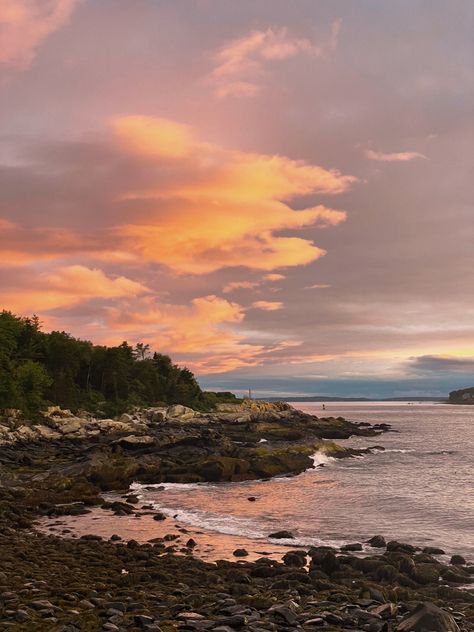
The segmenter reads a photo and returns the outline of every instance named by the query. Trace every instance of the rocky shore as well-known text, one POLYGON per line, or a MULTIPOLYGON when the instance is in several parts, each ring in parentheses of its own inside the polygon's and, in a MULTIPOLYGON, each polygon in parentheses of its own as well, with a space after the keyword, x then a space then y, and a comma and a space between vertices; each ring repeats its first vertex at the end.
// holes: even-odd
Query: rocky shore
MULTIPOLYGON (((96 506, 120 516, 147 509, 138 506, 133 494, 114 503, 104 499, 104 493, 114 491, 127 492, 132 481, 146 483, 220 481, 241 481, 302 472, 313 465, 312 455, 319 450, 339 459, 361 453, 333 442, 354 435, 374 437, 390 427, 354 424, 340 418, 320 419, 297 411, 286 404, 270 404, 248 401, 239 406, 227 406, 213 413, 198 413, 180 406, 139 410, 115 420, 101 420, 52 408, 35 424, 20 419, 14 411, 5 411, 0 423, 0 630, 55 632, 210 630, 216 632, 282 630, 350 629, 371 632, 441 630, 474 630, 474 594, 466 590, 474 578, 474 569, 459 555, 447 561, 440 550, 417 548, 394 541, 386 543, 380 535, 370 541, 369 553, 361 557, 362 542, 338 550, 322 547, 300 550, 289 549, 280 561, 264 557, 251 562, 245 560, 245 552, 236 553, 235 561, 203 562, 194 553, 196 542, 171 532, 144 544, 115 537, 105 540, 92 533, 75 540, 37 532, 33 526, 39 516, 65 517, 85 514, 96 506)), ((291 538, 291 533, 272 535, 291 538)))

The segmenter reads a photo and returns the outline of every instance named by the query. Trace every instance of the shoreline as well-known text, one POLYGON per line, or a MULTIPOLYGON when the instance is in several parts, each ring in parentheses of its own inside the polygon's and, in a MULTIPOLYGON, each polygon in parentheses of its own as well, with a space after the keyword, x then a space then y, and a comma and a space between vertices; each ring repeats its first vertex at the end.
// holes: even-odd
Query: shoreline
POLYGON ((92 419, 82 424, 72 417, 53 419, 51 431, 59 434, 61 425, 86 435, 75 439, 64 434, 35 441, 17 440, 0 445, 1 472, 0 537, 2 564, 0 571, 0 630, 56 632, 142 630, 168 632, 175 630, 213 630, 217 632, 278 630, 361 629, 371 632, 383 632, 415 617, 429 617, 437 622, 435 630, 474 630, 474 594, 463 588, 474 585, 474 567, 459 556, 445 563, 429 548, 424 551, 396 541, 386 542, 379 536, 366 551, 362 542, 339 550, 328 546, 305 547, 262 541, 257 550, 241 538, 234 540, 236 548, 248 548, 249 556, 205 561, 199 558, 213 555, 204 529, 190 528, 181 521, 155 519, 159 511, 145 507, 140 518, 133 516, 142 504, 128 485, 138 475, 145 484, 179 476, 194 483, 197 471, 222 481, 245 480, 266 468, 276 472, 268 477, 299 474, 312 464, 310 455, 315 446, 335 458, 344 458, 368 452, 341 447, 333 442, 334 434, 342 438, 355 434, 373 438, 390 427, 352 424, 340 418, 319 419, 288 407, 216 413, 216 417, 199 416, 180 407, 178 417, 142 411, 132 418, 108 424, 97 435, 92 419), (112 512, 116 524, 152 523, 156 534, 152 542, 139 543, 132 535, 111 541, 94 534, 93 524, 105 523, 112 512), (84 522, 87 527, 80 537, 64 537, 69 524, 84 522), (201 458, 202 465, 184 473, 184 455, 201 458), (32 530, 37 520, 58 529, 57 536, 32 530), (246 458, 258 462, 250 470, 246 458))

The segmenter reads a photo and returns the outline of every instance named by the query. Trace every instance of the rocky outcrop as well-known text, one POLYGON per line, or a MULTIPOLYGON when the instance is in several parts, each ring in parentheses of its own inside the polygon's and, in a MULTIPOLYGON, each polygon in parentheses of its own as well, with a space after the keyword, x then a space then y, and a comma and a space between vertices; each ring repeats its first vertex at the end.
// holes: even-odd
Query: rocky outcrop
POLYGON ((474 387, 469 387, 471 388, 466 388, 450 392, 449 395, 448 403, 453 404, 459 404, 470 405, 468 404, 474 405, 474 387))

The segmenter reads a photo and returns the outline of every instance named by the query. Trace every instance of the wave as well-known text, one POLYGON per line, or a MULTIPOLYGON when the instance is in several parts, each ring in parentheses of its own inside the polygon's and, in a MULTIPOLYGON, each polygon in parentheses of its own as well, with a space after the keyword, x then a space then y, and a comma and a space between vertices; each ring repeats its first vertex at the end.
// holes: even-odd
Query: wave
POLYGON ((345 540, 324 540, 320 538, 302 535, 289 539, 275 539, 269 537, 269 532, 274 532, 279 529, 275 524, 265 525, 256 521, 225 514, 216 514, 196 509, 183 509, 167 506, 155 501, 148 501, 154 509, 163 513, 177 522, 199 529, 224 535, 240 537, 251 540, 265 541, 272 544, 287 547, 331 546, 338 548, 349 541, 345 540))
POLYGON ((313 461, 313 465, 315 468, 328 465, 336 462, 336 459, 327 455, 327 454, 321 451, 319 451, 310 456, 313 461))

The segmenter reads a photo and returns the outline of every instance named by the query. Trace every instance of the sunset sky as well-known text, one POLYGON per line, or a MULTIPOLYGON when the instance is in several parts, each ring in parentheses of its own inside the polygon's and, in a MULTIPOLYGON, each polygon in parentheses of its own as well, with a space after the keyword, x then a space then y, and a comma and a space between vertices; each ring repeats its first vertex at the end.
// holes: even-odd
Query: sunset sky
POLYGON ((145 342, 195 371, 203 388, 240 392, 251 387, 257 396, 319 394, 361 396, 442 395, 454 388, 474 385, 474 2, 468 0, 0 0, 0 307, 22 315, 39 314, 46 330, 59 329, 98 343, 145 342))

